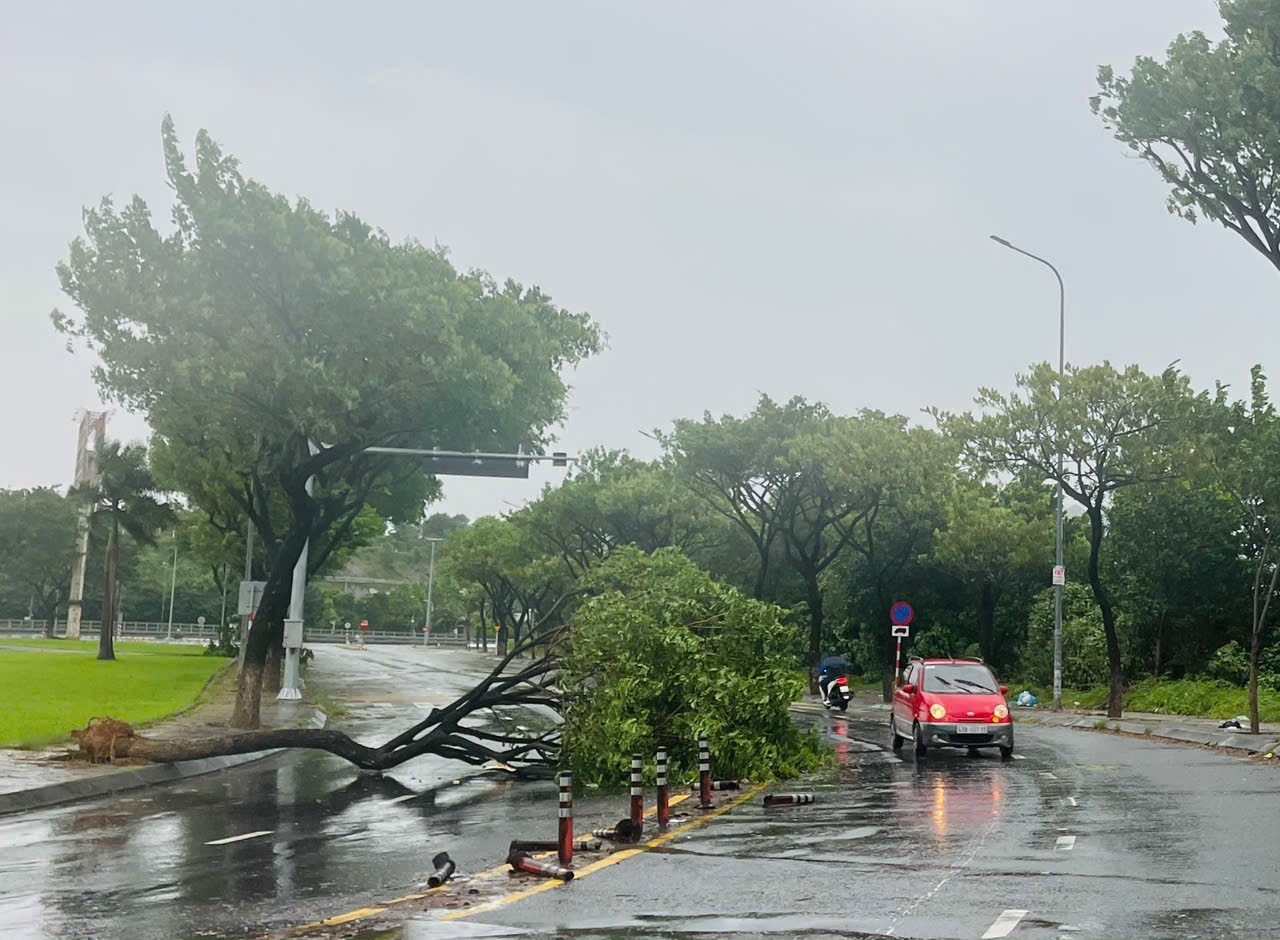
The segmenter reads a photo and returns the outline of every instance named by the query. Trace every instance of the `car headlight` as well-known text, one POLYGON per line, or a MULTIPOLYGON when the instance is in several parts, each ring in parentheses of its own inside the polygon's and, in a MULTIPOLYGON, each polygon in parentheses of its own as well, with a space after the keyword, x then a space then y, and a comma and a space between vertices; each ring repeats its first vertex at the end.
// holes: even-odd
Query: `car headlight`
POLYGON ((940 704, 936 703, 930 706, 929 711, 930 716, 935 720, 942 720, 946 715, 946 709, 940 704))
POLYGON ((993 712, 994 719, 997 721, 1001 721, 1007 718, 1009 713, 1007 706, 1004 703, 996 706, 993 712))

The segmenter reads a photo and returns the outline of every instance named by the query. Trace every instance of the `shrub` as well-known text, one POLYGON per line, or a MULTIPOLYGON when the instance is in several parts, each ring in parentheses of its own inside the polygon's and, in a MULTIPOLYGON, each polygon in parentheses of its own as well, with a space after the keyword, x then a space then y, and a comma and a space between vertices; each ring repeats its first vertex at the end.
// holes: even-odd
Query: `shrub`
POLYGON ((1210 678, 1234 685, 1242 685, 1247 682, 1249 673, 1249 654, 1234 640, 1216 649, 1206 666, 1205 673, 1210 678))

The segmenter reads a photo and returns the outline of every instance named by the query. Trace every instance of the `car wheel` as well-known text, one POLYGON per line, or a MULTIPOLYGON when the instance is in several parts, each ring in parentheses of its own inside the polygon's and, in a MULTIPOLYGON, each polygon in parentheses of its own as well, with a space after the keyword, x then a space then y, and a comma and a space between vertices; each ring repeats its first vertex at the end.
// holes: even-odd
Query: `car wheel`
POLYGON ((897 733, 896 724, 891 716, 890 726, 891 738, 891 747, 894 752, 900 752, 905 739, 897 733))
POLYGON ((1000 749, 1000 755, 1002 760, 1007 761, 1011 760, 1013 756, 1013 747, 1011 746, 1006 747, 1002 746, 1000 749))
POLYGON ((926 757, 928 748, 924 736, 923 732, 918 722, 913 727, 914 748, 916 759, 922 759, 926 757))

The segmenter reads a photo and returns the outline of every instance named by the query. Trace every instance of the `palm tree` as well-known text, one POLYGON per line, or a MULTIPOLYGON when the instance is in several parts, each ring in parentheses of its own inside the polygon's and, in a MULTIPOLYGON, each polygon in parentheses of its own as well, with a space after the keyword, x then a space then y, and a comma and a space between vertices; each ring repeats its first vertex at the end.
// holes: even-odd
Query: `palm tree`
POLYGON ((115 660, 113 636, 118 594, 117 572, 120 554, 120 534, 123 529, 139 544, 154 544, 154 532, 172 524, 174 514, 148 468, 147 450, 144 445, 122 445, 116 440, 103 445, 98 457, 98 480, 94 485, 80 488, 79 495, 93 504, 95 518, 101 519, 108 530, 104 569, 104 588, 98 660, 115 660))

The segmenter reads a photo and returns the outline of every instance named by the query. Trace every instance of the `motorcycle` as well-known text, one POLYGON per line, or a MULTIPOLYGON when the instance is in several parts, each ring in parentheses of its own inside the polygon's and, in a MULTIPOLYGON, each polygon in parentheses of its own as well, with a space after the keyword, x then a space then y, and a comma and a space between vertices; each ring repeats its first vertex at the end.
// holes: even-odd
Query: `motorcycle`
POLYGON ((846 711, 852 696, 848 687, 847 671, 849 664, 843 657, 828 657, 819 664, 818 684, 819 692, 824 707, 837 709, 841 711, 846 711))

